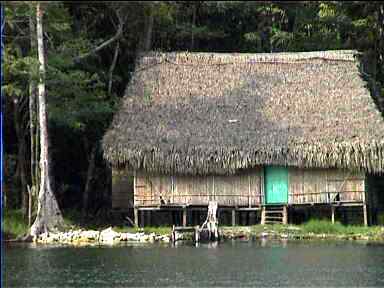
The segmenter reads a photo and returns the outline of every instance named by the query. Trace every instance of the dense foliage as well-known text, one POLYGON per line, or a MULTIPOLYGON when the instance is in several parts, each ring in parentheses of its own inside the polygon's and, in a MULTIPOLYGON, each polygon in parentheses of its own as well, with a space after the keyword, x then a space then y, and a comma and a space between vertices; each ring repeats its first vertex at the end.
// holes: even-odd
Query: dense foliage
MULTIPOLYGON (((46 79, 48 103, 50 135, 55 183, 55 191, 62 209, 86 207, 88 213, 96 213, 103 205, 108 207, 110 180, 108 166, 101 157, 99 142, 109 124, 128 83, 138 54, 146 50, 175 51, 252 52, 304 51, 342 49, 357 49, 363 53, 373 86, 379 87, 384 84, 384 4, 378 1, 367 2, 363 1, 341 2, 331 1, 301 2, 195 1, 158 1, 154 2, 76 2, 58 2, 44 3, 45 43, 47 63, 47 75, 46 79), (83 194, 85 190, 91 195, 84 200, 83 194), (86 200, 93 205, 83 205, 86 200)), ((4 81, 2 88, 6 95, 5 102, 6 203, 9 208, 23 208, 26 204, 23 198, 31 184, 30 125, 32 116, 28 107, 30 92, 30 84, 37 76, 37 56, 33 43, 36 37, 31 29, 34 16, 33 2, 5 2, 6 23, 4 81)), ((384 93, 377 90, 378 104, 384 93)))

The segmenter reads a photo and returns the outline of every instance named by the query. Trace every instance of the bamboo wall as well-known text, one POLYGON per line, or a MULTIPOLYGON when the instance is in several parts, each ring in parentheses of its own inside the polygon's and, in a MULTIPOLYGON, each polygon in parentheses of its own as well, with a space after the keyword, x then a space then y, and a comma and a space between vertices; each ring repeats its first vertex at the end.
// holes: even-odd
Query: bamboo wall
POLYGON ((220 206, 254 206, 262 204, 262 168, 257 168, 237 175, 229 176, 176 176, 162 175, 150 176, 139 172, 136 176, 136 184, 134 202, 136 206, 154 206, 162 204, 177 205, 207 205, 209 201, 213 200, 217 201, 220 206))
POLYGON ((360 202, 364 201, 365 193, 365 177, 364 173, 352 172, 346 170, 336 169, 307 169, 289 168, 289 204, 327 203, 336 201, 345 202, 360 202))
MULTIPOLYGON (((133 176, 122 172, 113 171, 112 208, 133 207, 133 201, 135 206, 157 206, 161 204, 176 205, 208 205, 208 201, 215 200, 221 206, 233 206, 254 207, 264 203, 264 175, 262 167, 251 170, 246 170, 236 175, 228 176, 185 176, 151 175, 137 172, 133 183, 133 176), (135 193, 132 192, 135 185, 135 193)), ((289 168, 288 200, 290 204, 315 204, 328 203, 336 201, 345 202, 363 202, 365 198, 365 174, 336 169, 309 169, 289 168)))

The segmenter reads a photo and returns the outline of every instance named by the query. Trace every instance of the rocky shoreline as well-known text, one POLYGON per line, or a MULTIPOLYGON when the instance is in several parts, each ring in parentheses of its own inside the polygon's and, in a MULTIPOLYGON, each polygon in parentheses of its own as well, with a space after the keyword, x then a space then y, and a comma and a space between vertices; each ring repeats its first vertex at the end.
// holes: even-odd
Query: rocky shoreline
MULTIPOLYGON (((30 240, 33 242, 41 244, 63 244, 76 246, 83 245, 117 245, 125 243, 170 243, 171 239, 169 234, 160 233, 130 232, 115 232, 112 227, 108 228, 100 231, 96 230, 72 230, 54 233, 52 232, 42 234, 30 240)), ((247 241, 259 239, 284 240, 356 240, 382 242, 384 243, 384 227, 382 233, 376 234, 324 234, 306 233, 295 227, 289 227, 283 231, 278 231, 270 228, 259 231, 255 231, 248 227, 223 227, 219 228, 221 240, 234 240, 247 241)), ((193 233, 179 233, 176 240, 193 241, 193 233)))
POLYGON ((163 242, 167 243, 170 242, 169 235, 162 235, 154 233, 149 233, 149 234, 142 232, 133 233, 125 232, 117 232, 112 229, 112 226, 106 229, 101 231, 93 230, 71 230, 64 232, 56 232, 58 233, 51 232, 43 233, 31 240, 36 243, 49 244, 69 244, 73 245, 90 244, 107 244, 111 245, 120 243, 125 242, 139 242, 146 243, 163 242))

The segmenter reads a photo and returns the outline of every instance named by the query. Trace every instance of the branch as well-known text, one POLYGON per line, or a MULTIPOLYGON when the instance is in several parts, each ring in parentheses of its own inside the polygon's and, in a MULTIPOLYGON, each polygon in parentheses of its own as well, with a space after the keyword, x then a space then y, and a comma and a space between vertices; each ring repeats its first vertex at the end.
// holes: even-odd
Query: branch
POLYGON ((113 72, 115 68, 117 62, 119 50, 120 43, 118 42, 117 42, 113 59, 109 72, 109 76, 108 91, 108 95, 110 95, 112 90, 113 74, 113 72))
POLYGON ((104 42, 100 45, 93 49, 89 52, 80 56, 75 58, 75 62, 81 61, 82 60, 92 55, 105 48, 117 40, 123 35, 123 31, 122 26, 120 26, 117 32, 113 37, 108 40, 104 42))
MULTIPOLYGON (((122 14, 121 7, 119 7, 115 12, 119 23, 117 29, 116 33, 113 37, 106 41, 101 44, 87 53, 75 58, 74 61, 77 62, 82 60, 92 55, 105 48, 114 42, 118 40, 123 36, 124 28, 125 23, 127 19, 127 15, 123 13, 123 16, 122 14)), ((112 18, 112 25, 116 27, 115 23, 112 18)))

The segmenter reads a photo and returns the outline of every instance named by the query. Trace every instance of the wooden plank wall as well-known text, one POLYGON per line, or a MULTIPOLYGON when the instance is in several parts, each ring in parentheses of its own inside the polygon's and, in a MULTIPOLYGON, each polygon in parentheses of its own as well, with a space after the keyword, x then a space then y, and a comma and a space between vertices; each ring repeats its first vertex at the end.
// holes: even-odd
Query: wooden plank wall
POLYGON ((160 195, 164 202, 163 204, 198 205, 206 206, 211 199, 217 201, 220 206, 255 206, 260 204, 261 195, 262 173, 261 167, 256 169, 248 170, 237 175, 227 176, 190 176, 150 175, 139 173, 136 176, 135 206, 152 206, 160 204, 160 195))
POLYGON ((133 174, 125 171, 121 171, 112 169, 112 193, 111 197, 112 203, 112 209, 127 209, 133 207, 133 200, 134 196, 133 189, 133 183, 134 179, 133 174))
POLYGON ((364 182, 364 173, 354 172, 338 169, 308 169, 290 168, 289 173, 289 203, 294 204, 321 203, 328 203, 337 200, 341 202, 352 202, 363 201, 365 191, 364 182), (338 198, 334 198, 338 195, 338 198))

